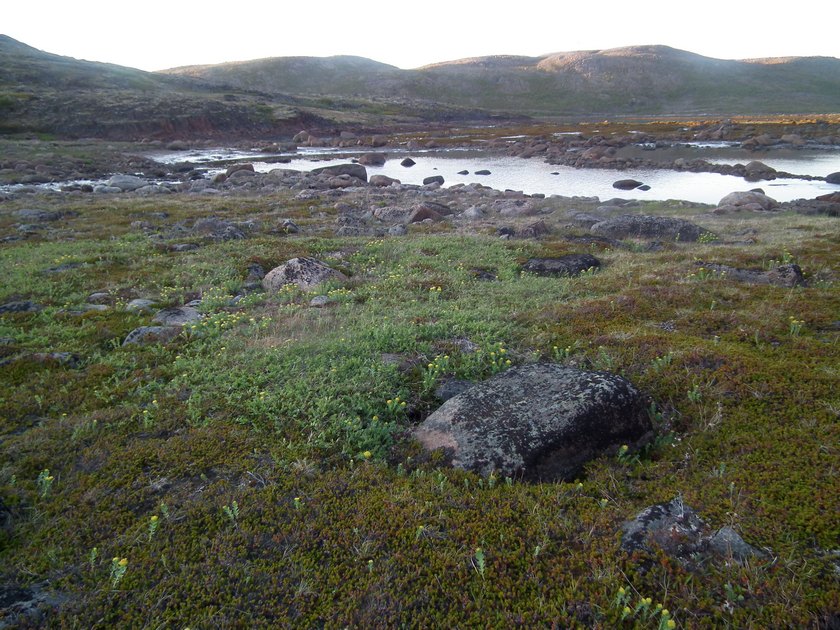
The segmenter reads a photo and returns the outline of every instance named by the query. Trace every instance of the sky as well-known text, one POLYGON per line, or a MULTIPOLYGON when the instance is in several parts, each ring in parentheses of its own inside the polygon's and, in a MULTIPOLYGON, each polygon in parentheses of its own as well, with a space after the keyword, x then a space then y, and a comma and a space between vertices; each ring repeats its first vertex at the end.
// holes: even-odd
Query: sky
POLYGON ((332 0, 218 1, 150 0, 128 3, 117 0, 31 0, 7 3, 0 12, 0 32, 41 50, 82 59, 107 62, 148 70, 280 56, 307 56, 356 55, 405 68, 469 57, 499 54, 535 56, 564 51, 604 49, 635 45, 662 44, 716 58, 731 59, 815 55, 840 57, 840 39, 835 34, 840 15, 840 4, 832 0, 801 0, 780 10, 752 0, 705 0, 688 4, 660 0, 629 2, 565 2, 561 0, 469 1, 332 0))

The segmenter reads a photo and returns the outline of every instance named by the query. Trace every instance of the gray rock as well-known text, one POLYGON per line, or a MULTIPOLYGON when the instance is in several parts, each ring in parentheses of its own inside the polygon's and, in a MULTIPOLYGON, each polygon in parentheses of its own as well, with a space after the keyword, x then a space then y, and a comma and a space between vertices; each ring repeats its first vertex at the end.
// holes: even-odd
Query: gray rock
POLYGON ((323 174, 335 176, 347 175, 367 183, 368 178, 366 168, 359 164, 339 164, 339 165, 317 168, 311 171, 312 174, 323 174))
POLYGON ((118 174, 113 176, 108 180, 107 185, 108 188, 115 188, 124 192, 133 191, 149 184, 147 180, 143 178, 131 175, 118 174))
POLYGON ((235 164, 228 167, 225 173, 226 177, 231 177, 235 173, 241 172, 253 174, 256 173, 253 164, 249 163, 241 163, 239 164, 235 164))
POLYGON ((486 169, 481 169, 483 170, 478 170, 473 173, 476 175, 484 176, 492 174, 490 173, 492 172, 486 169))
POLYGON ((407 228, 403 225, 393 225, 387 231, 388 236, 403 236, 407 234, 407 228))
POLYGON ((765 211, 773 210, 779 205, 775 200, 760 192, 749 191, 730 193, 720 200, 717 207, 732 207, 744 210, 765 211))
POLYGON ((597 258, 590 254, 570 254, 564 256, 553 258, 533 258, 528 260, 523 266, 523 270, 543 276, 576 276, 587 270, 600 268, 601 263, 597 258))
POLYGON ((400 162, 401 166, 406 167, 411 167, 415 165, 417 163, 412 159, 407 157, 400 162))
POLYGON ((42 222, 51 222, 60 219, 62 215, 60 212, 49 211, 41 209, 31 209, 30 208, 17 210, 14 215, 19 218, 27 221, 42 222))
POLYGON ((442 185, 446 182, 443 177, 439 175, 427 177, 423 179, 423 185, 435 184, 436 183, 442 185))
POLYGON ((465 392, 476 384, 474 382, 456 378, 443 378, 435 390, 435 396, 442 401, 446 401, 465 392))
POLYGON ((96 193, 111 194, 120 193, 124 191, 120 188, 115 186, 102 185, 98 185, 94 187, 93 192, 96 193))
POLYGON ((110 304, 112 300, 112 297, 110 293, 105 291, 99 291, 91 294, 87 297, 87 301, 91 304, 110 304))
POLYGON ((320 295, 312 298, 309 303, 311 307, 320 308, 327 306, 331 301, 329 297, 325 295, 320 295))
POLYGON ((142 312, 151 310, 155 303, 153 300, 146 299, 140 298, 136 298, 138 299, 133 299, 126 304, 125 310, 131 312, 142 312))
POLYGON ((586 372, 555 364, 534 364, 510 369, 448 400, 415 430, 414 435, 427 450, 442 448, 451 465, 487 475, 494 471, 507 476, 522 474, 528 479, 572 479, 585 463, 605 451, 611 452, 622 444, 636 444, 648 438, 652 431, 644 399, 630 382, 618 376, 600 372, 586 372))
POLYGON ((203 316, 197 309, 187 306, 180 306, 163 309, 157 312, 152 320, 153 323, 164 326, 181 326, 199 321, 203 316))
POLYGON ((369 182, 372 186, 381 187, 386 187, 390 186, 394 184, 401 184, 400 180, 395 179, 381 174, 371 175, 369 182))
POLYGON ((466 219, 474 220, 483 218, 486 216, 484 210, 476 206, 472 206, 464 211, 460 216, 466 219))
POLYGON ((233 224, 225 220, 214 217, 204 217, 196 220, 193 225, 191 232, 197 235, 203 236, 222 241, 244 239, 245 235, 239 226, 233 224))
POLYGON ((524 227, 515 235, 519 238, 538 238, 546 235, 550 233, 550 230, 543 220, 535 222, 524 227))
POLYGON ((139 345, 166 344, 177 338, 182 329, 180 326, 144 326, 135 329, 128 334, 122 345, 139 345))
POLYGON ((769 270, 758 270, 742 269, 726 265, 696 261, 695 265, 706 271, 711 271, 728 279, 755 285, 770 285, 784 287, 808 286, 800 267, 795 264, 789 264, 781 265, 769 270))
POLYGON ((827 183, 840 185, 840 172, 833 172, 825 177, 825 180, 827 183))
POLYGON ((725 526, 714 533, 692 508, 684 504, 681 498, 677 497, 669 502, 657 504, 646 508, 635 517, 622 525, 622 549, 629 553, 652 553, 657 548, 661 549, 665 554, 690 567, 698 566, 713 557, 735 560, 741 562, 753 557, 763 557, 764 553, 749 545, 731 527, 725 526))
POLYGON ((311 257, 302 257, 292 259, 268 272, 262 281, 263 286, 267 292, 278 292, 282 287, 288 284, 295 284, 303 290, 310 290, 330 280, 343 281, 347 279, 344 274, 331 268, 322 262, 311 257))
POLYGON ((611 238, 621 239, 625 238, 662 239, 689 242, 697 241, 702 234, 709 233, 705 229, 685 219, 639 215, 621 215, 594 224, 590 229, 592 233, 611 238))
POLYGON ((279 227, 280 231, 286 234, 295 234, 301 232, 299 227, 293 220, 286 218, 288 219, 283 219, 279 227))
POLYGON ((0 314, 11 313, 31 313, 38 312, 44 308, 40 305, 30 301, 13 301, 0 305, 0 314))
POLYGON ((386 155, 383 153, 366 153, 360 156, 358 161, 360 165, 380 166, 384 165, 386 161, 386 155))

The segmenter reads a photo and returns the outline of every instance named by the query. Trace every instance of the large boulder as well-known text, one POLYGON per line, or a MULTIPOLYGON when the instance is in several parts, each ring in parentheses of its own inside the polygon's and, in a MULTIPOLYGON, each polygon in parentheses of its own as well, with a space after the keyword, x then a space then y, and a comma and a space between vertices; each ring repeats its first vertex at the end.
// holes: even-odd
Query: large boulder
POLYGON ((743 269, 721 264, 696 261, 695 265, 707 272, 712 272, 728 279, 753 285, 768 285, 791 288, 799 286, 807 287, 807 282, 801 269, 797 264, 785 264, 776 266, 768 270, 761 270, 743 269))
POLYGON ((132 330, 126 337, 122 346, 137 345, 143 346, 155 344, 166 344, 177 338, 180 334, 182 329, 181 326, 144 326, 132 330))
POLYGON ((389 177, 385 175, 380 174, 376 174, 371 176, 369 182, 372 186, 379 187, 386 187, 390 186, 394 184, 401 184, 400 180, 389 177))
POLYGON ((118 174, 113 176, 107 181, 107 186, 111 188, 116 188, 124 192, 132 191, 147 185, 149 183, 146 179, 132 175, 118 174))
POLYGON ((276 292, 286 285, 294 284, 306 291, 310 290, 330 280, 342 281, 347 279, 344 274, 331 268, 319 260, 308 257, 301 257, 292 259, 268 272, 262 280, 262 285, 267 292, 276 292))
POLYGON ((335 176, 347 175, 365 182, 367 182, 368 177, 366 168, 359 164, 341 164, 331 166, 312 169, 311 174, 325 174, 335 176))
POLYGON ((442 185, 446 182, 443 177, 439 175, 427 177, 423 179, 423 185, 436 184, 442 185))
POLYGON ((445 456, 453 466, 487 475, 494 472, 505 476, 522 475, 529 480, 552 479, 573 479, 587 461, 605 452, 614 452, 621 444, 639 444, 650 436, 652 429, 644 398, 630 382, 619 376, 601 372, 587 372, 555 364, 534 364, 510 369, 451 398, 427 418, 414 432, 414 436, 429 450, 443 448, 445 456))
POLYGON ((590 254, 570 254, 564 256, 552 258, 533 258, 528 260, 523 266, 523 270, 543 276, 576 276, 587 270, 600 268, 600 262, 597 258, 590 254))
POLYGON ((836 184, 840 185, 840 172, 833 172, 825 177, 825 182, 832 184, 836 184))
POLYGON ((760 192, 754 191, 739 191, 728 194, 721 199, 716 210, 726 209, 760 211, 768 211, 775 208, 779 205, 775 200, 760 192))
POLYGON ((687 242, 697 241, 707 230, 685 219, 639 215, 623 215, 598 222, 590 227, 591 232, 598 235, 617 239, 632 238, 673 240, 687 242))

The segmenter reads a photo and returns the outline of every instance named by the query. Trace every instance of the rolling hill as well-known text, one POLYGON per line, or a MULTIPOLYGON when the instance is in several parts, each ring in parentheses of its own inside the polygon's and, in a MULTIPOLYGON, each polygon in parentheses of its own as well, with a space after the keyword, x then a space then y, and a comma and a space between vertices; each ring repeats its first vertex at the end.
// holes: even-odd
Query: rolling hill
POLYGON ((820 57, 746 60, 739 61, 715 59, 663 46, 639 46, 606 50, 556 53, 539 57, 495 56, 456 60, 408 70, 354 57, 307 58, 297 57, 274 58, 207 66, 195 66, 166 70, 166 74, 204 79, 214 84, 273 93, 316 94, 379 97, 399 96, 412 99, 430 99, 453 105, 535 115, 620 114, 726 114, 823 113, 840 111, 840 59, 820 57))

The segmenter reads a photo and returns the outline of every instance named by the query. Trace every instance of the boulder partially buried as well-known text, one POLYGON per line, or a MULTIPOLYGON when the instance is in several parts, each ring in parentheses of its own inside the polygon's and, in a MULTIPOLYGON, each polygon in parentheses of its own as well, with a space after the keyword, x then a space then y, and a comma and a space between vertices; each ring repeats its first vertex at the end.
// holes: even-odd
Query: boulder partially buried
POLYGON ((639 444, 651 435, 652 429, 642 394, 629 382, 620 376, 601 372, 589 372, 554 364, 534 364, 510 369, 450 399, 433 413, 415 430, 414 435, 427 450, 443 449, 446 457, 453 466, 487 475, 494 472, 507 476, 522 474, 528 480, 573 479, 586 462, 606 451, 610 453, 623 444, 639 444))
POLYGON ((690 567, 703 563, 711 556, 716 556, 742 563, 752 557, 763 557, 764 553, 748 544, 728 525, 714 532, 710 528, 690 506, 684 504, 681 498, 677 497, 669 502, 650 506, 622 525, 622 549, 629 553, 639 552, 652 553, 657 547, 667 555, 690 567))
POLYGON ((662 239, 690 242, 697 241, 707 230, 687 220, 678 218, 638 215, 622 215, 596 223, 590 228, 592 233, 612 238, 621 239, 625 238, 662 239))
POLYGON ((286 285, 294 284, 304 290, 309 290, 329 280, 346 280, 346 276, 342 273, 331 268, 319 260, 308 257, 301 257, 292 259, 268 272, 262 280, 263 288, 269 292, 276 292, 286 285))
POLYGON ((595 257, 590 254, 571 254, 554 258, 533 258, 528 260, 523 266, 523 270, 543 276, 576 276, 591 269, 596 269, 600 268, 600 261, 595 257))
POLYGON ((365 182, 368 180, 367 170, 363 165, 357 164, 341 164, 332 166, 316 168, 311 171, 312 174, 323 174, 335 176, 347 175, 365 182))

